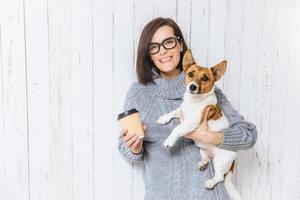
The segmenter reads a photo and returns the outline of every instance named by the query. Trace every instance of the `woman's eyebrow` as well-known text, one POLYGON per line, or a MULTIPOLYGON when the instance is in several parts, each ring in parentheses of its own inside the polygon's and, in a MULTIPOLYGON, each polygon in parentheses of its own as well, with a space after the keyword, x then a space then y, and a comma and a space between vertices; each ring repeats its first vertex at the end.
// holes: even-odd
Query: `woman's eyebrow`
POLYGON ((150 44, 161 44, 164 40, 174 37, 176 38, 176 36, 170 36, 165 38, 160 42, 150 42, 150 44))

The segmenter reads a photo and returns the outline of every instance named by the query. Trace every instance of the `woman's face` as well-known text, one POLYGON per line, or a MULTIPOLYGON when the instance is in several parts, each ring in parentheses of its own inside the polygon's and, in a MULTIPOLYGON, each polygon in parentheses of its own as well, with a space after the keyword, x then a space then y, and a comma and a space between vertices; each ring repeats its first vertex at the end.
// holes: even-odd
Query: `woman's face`
POLYGON ((166 25, 161 27, 160 27, 153 35, 149 49, 152 61, 153 61, 156 66, 160 71, 161 76, 166 79, 171 79, 175 77, 179 74, 179 72, 176 67, 178 66, 180 59, 180 52, 182 48, 182 44, 178 40, 174 34, 172 27, 166 25))

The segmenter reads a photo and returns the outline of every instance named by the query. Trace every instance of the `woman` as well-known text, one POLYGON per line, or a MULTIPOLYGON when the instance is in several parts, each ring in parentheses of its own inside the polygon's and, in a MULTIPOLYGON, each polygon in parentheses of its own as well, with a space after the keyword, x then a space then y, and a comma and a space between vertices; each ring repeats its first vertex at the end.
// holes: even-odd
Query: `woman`
POLYGON ((199 172, 198 163, 201 159, 198 147, 196 147, 192 139, 197 140, 200 142, 213 144, 223 148, 235 151, 251 148, 255 144, 257 136, 256 128, 252 123, 245 121, 243 117, 233 108, 219 88, 215 90, 219 103, 230 123, 230 127, 217 133, 212 133, 207 127, 207 122, 202 123, 197 130, 180 139, 170 150, 163 147, 163 142, 175 127, 178 125, 179 121, 175 119, 163 126, 158 125, 156 121, 159 117, 179 107, 181 103, 185 89, 185 75, 182 71, 182 58, 187 47, 181 31, 178 26, 172 19, 166 18, 156 18, 148 23, 144 28, 141 35, 138 48, 136 71, 137 71, 138 82, 133 83, 127 95, 125 103, 125 110, 136 108, 140 112, 143 123, 147 127, 144 139, 141 139, 135 134, 122 129, 119 144, 119 151, 126 159, 132 162, 137 161, 143 161, 145 166, 144 170, 145 192, 145 200, 161 200, 176 199, 180 200, 207 199, 228 199, 223 183, 219 183, 211 190, 205 189, 204 184, 205 180, 213 177, 213 167, 211 163, 208 165, 207 169, 199 172))

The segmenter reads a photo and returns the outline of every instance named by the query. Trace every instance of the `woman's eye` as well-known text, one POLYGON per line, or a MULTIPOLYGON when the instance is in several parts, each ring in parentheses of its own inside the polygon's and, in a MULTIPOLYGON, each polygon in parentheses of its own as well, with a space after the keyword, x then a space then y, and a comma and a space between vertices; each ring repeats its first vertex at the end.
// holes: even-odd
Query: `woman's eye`
POLYGON ((158 49, 157 48, 157 46, 156 45, 152 45, 151 47, 150 45, 150 50, 158 49))
POLYGON ((173 44, 175 42, 172 40, 167 40, 169 41, 165 41, 165 44, 173 44))
POLYGON ((193 73, 191 72, 190 71, 187 75, 192 78, 193 77, 193 73))

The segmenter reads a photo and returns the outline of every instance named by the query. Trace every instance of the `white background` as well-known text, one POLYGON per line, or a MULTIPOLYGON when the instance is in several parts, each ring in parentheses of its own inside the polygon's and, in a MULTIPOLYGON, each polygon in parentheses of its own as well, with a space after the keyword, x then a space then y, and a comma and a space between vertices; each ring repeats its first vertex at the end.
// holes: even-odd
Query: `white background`
POLYGON ((132 165, 122 160, 117 150, 117 140, 119 132, 116 116, 121 111, 126 93, 130 85, 135 79, 135 64, 138 38, 145 23, 157 16, 164 16, 173 18, 183 30, 185 38, 199 64, 210 66, 224 59, 228 59, 228 70, 219 85, 237 110, 248 120, 256 124, 258 131, 258 142, 251 150, 239 152, 238 163, 235 174, 235 181, 238 189, 246 200, 285 199, 291 200, 300 199, 300 147, 299 142, 300 82, 300 1, 296 0, 123 0, 0 0, 0 157, 0 200, 141 200, 144 192, 141 171, 142 164, 132 165))

